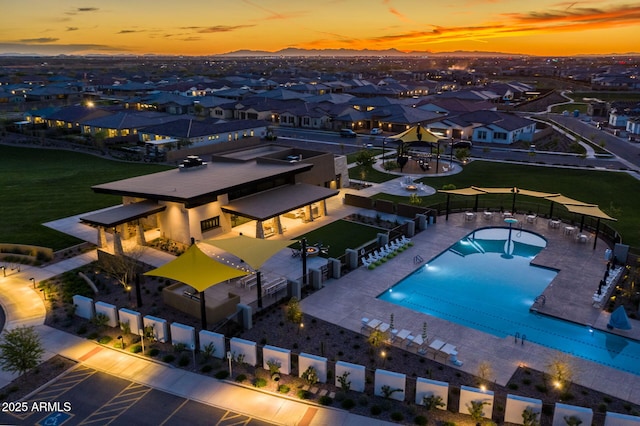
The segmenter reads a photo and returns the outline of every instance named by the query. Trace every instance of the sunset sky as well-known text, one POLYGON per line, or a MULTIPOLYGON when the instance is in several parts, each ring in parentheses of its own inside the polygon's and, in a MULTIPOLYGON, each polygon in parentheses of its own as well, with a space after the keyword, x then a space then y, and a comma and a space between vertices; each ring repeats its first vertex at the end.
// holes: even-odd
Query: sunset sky
POLYGON ((0 53, 79 54, 137 54, 212 55, 244 49, 274 51, 289 47, 312 49, 340 48, 355 49, 397 49, 403 51, 445 52, 458 50, 499 52, 551 56, 640 52, 640 2, 600 0, 577 1, 469 0, 324 0, 320 1, 260 0, 75 0, 0 0, 0 53))

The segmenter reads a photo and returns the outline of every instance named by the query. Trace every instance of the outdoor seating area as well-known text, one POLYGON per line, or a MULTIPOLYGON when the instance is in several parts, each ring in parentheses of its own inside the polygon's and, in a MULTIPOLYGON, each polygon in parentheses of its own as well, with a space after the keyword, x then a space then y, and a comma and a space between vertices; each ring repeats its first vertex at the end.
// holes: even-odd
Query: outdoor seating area
POLYGON ((601 281, 598 287, 598 290, 593 294, 592 298, 594 307, 601 308, 603 307, 605 302, 609 299, 610 295, 615 287, 623 272, 625 268, 622 266, 618 266, 607 270, 605 273, 605 277, 601 281))
POLYGON ((403 235, 402 237, 396 239, 385 245, 379 249, 377 249, 370 253, 368 257, 361 257, 361 261, 365 267, 368 267, 376 262, 388 257, 393 253, 395 253, 399 250, 406 248, 411 242, 412 240, 403 235))
MULTIPOLYGON (((458 352, 455 345, 439 339, 434 339, 429 343, 426 331, 426 323, 421 334, 413 334, 409 329, 404 329, 398 330, 391 324, 378 319, 370 319, 365 317, 361 319, 361 331, 366 334, 370 334, 375 330, 385 333, 389 332, 389 337, 386 341, 387 344, 395 345, 401 347, 407 350, 414 350, 419 355, 426 357, 432 355, 434 360, 441 356, 456 366, 462 366, 463 362, 457 359, 458 352)), ((390 322, 393 323, 393 315, 390 322)))

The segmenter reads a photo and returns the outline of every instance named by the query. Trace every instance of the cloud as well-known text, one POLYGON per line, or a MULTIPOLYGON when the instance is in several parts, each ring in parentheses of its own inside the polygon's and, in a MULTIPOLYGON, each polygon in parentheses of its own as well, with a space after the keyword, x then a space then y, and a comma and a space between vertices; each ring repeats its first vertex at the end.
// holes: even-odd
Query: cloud
POLYGON ((82 54, 90 52, 121 53, 131 50, 127 48, 113 46, 94 44, 32 44, 21 42, 23 43, 0 43, 0 52, 31 54, 53 55, 66 54, 82 54))
POLYGON ((126 34, 135 33, 146 32, 143 30, 121 30, 116 33, 118 34, 126 34))
POLYGON ((221 25, 217 25, 211 27, 201 28, 196 31, 199 33, 213 33, 230 32, 241 29, 253 27, 255 25, 237 25, 233 26, 221 25))
POLYGON ((400 20, 404 22, 411 23, 415 22, 399 11, 395 8, 396 7, 391 6, 391 1, 389 0, 384 0, 382 1, 383 5, 389 6, 388 7, 388 11, 393 15, 400 19, 400 20))
POLYGON ((100 10, 98 9, 100 8, 92 7, 81 7, 76 9, 79 12, 92 12, 100 10))
POLYGON ((76 31, 80 29, 77 27, 67 27, 66 31, 76 31))
MULTIPOLYGON (((606 8, 578 6, 585 3, 566 2, 557 4, 555 9, 522 13, 504 13, 496 17, 495 21, 482 23, 474 26, 447 26, 430 25, 425 29, 393 33, 359 40, 337 40, 347 44, 373 45, 378 48, 392 47, 400 45, 411 45, 418 46, 428 44, 464 41, 485 42, 489 39, 540 34, 548 34, 594 30, 636 25, 640 24, 640 5, 631 5, 613 6, 606 8)), ((390 5, 390 0, 383 0, 383 4, 390 5)), ((318 41, 309 44, 317 45, 318 41)))
POLYGON ((60 39, 56 38, 42 37, 43 38, 27 39, 22 39, 18 41, 21 43, 29 43, 27 44, 36 43, 43 43, 41 44, 48 43, 52 43, 57 41, 60 39))
POLYGON ((268 16, 260 19, 263 20, 285 20, 305 15, 307 13, 301 12, 292 12, 282 13, 268 9, 258 4, 256 4, 248 0, 241 0, 246 4, 267 13, 268 16))

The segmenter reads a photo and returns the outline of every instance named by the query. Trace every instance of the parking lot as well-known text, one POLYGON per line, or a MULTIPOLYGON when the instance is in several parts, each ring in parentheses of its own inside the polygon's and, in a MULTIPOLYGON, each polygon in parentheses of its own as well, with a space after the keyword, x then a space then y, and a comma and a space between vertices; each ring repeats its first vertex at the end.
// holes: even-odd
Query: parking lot
POLYGON ((21 404, 5 404, 0 415, 0 424, 63 426, 88 424, 95 425, 174 425, 179 424, 202 425, 272 425, 267 422, 160 391, 89 368, 79 365, 54 382, 39 390, 21 404))

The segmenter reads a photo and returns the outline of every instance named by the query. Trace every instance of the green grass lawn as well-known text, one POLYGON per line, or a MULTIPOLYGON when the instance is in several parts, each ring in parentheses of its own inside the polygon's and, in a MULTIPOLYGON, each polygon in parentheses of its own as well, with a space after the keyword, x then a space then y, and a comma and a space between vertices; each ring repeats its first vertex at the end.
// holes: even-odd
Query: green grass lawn
POLYGON ((104 183, 129 177, 165 170, 165 166, 116 162, 76 152, 4 146, 0 146, 0 157, 2 161, 0 172, 0 187, 2 191, 2 201, 0 205, 0 215, 2 222, 0 229, 0 242, 38 245, 58 250, 79 243, 77 239, 50 229, 40 224, 53 220, 121 203, 120 197, 92 193, 90 187, 95 184, 104 183))
MULTIPOLYGON (((565 196, 589 203, 596 204, 604 211, 619 221, 610 224, 623 236, 623 243, 636 247, 640 247, 640 200, 636 194, 640 193, 640 182, 624 172, 607 172, 588 169, 569 169, 474 161, 464 167, 463 172, 455 175, 420 179, 427 185, 439 189, 448 184, 453 184, 457 189, 470 186, 499 187, 518 187, 530 190, 554 193, 561 193, 565 196)), ((424 206, 434 205, 446 201, 446 194, 438 193, 431 196, 421 198, 424 206)), ((398 197, 382 194, 375 197, 407 203, 408 197, 398 197)), ((511 195, 505 195, 503 204, 507 209, 511 204, 511 195)), ((525 200, 530 197, 521 197, 517 200, 525 200)))
MULTIPOLYGON (((329 257, 337 257, 343 255, 347 248, 356 248, 371 240, 375 239, 377 235, 381 230, 370 226, 343 220, 338 220, 308 233, 299 236, 294 239, 298 239, 307 238, 307 245, 313 245, 321 241, 324 246, 329 246, 329 257)), ((300 248, 297 242, 293 247, 300 248)))
MULTIPOLYGON (((117 162, 74 152, 0 146, 2 203, 0 209, 3 225, 0 229, 0 242, 40 245, 58 250, 79 243, 77 239, 43 227, 41 223, 121 203, 121 198, 93 193, 89 187, 93 185, 163 170, 166 166, 117 162)), ((437 188, 453 183, 458 189, 469 186, 504 187, 516 186, 526 189, 548 192, 558 192, 581 201, 595 204, 619 221, 611 224, 622 234, 624 243, 640 248, 640 194, 640 182, 625 173, 596 171, 589 169, 575 170, 475 161, 464 167, 463 173, 435 178, 422 178, 425 184, 437 188)), ((322 231, 322 236, 309 235, 308 241, 312 243, 321 240, 342 255, 344 248, 375 238, 376 230, 369 234, 357 225, 346 222, 344 230, 322 231)), ((445 195, 437 194, 423 198, 423 205, 433 205, 445 201, 445 195)), ((376 181, 392 180, 396 176, 376 171, 376 181)), ((381 195, 377 197, 408 203, 408 197, 381 195)), ((510 202, 506 196, 504 204, 509 207, 510 202)))

